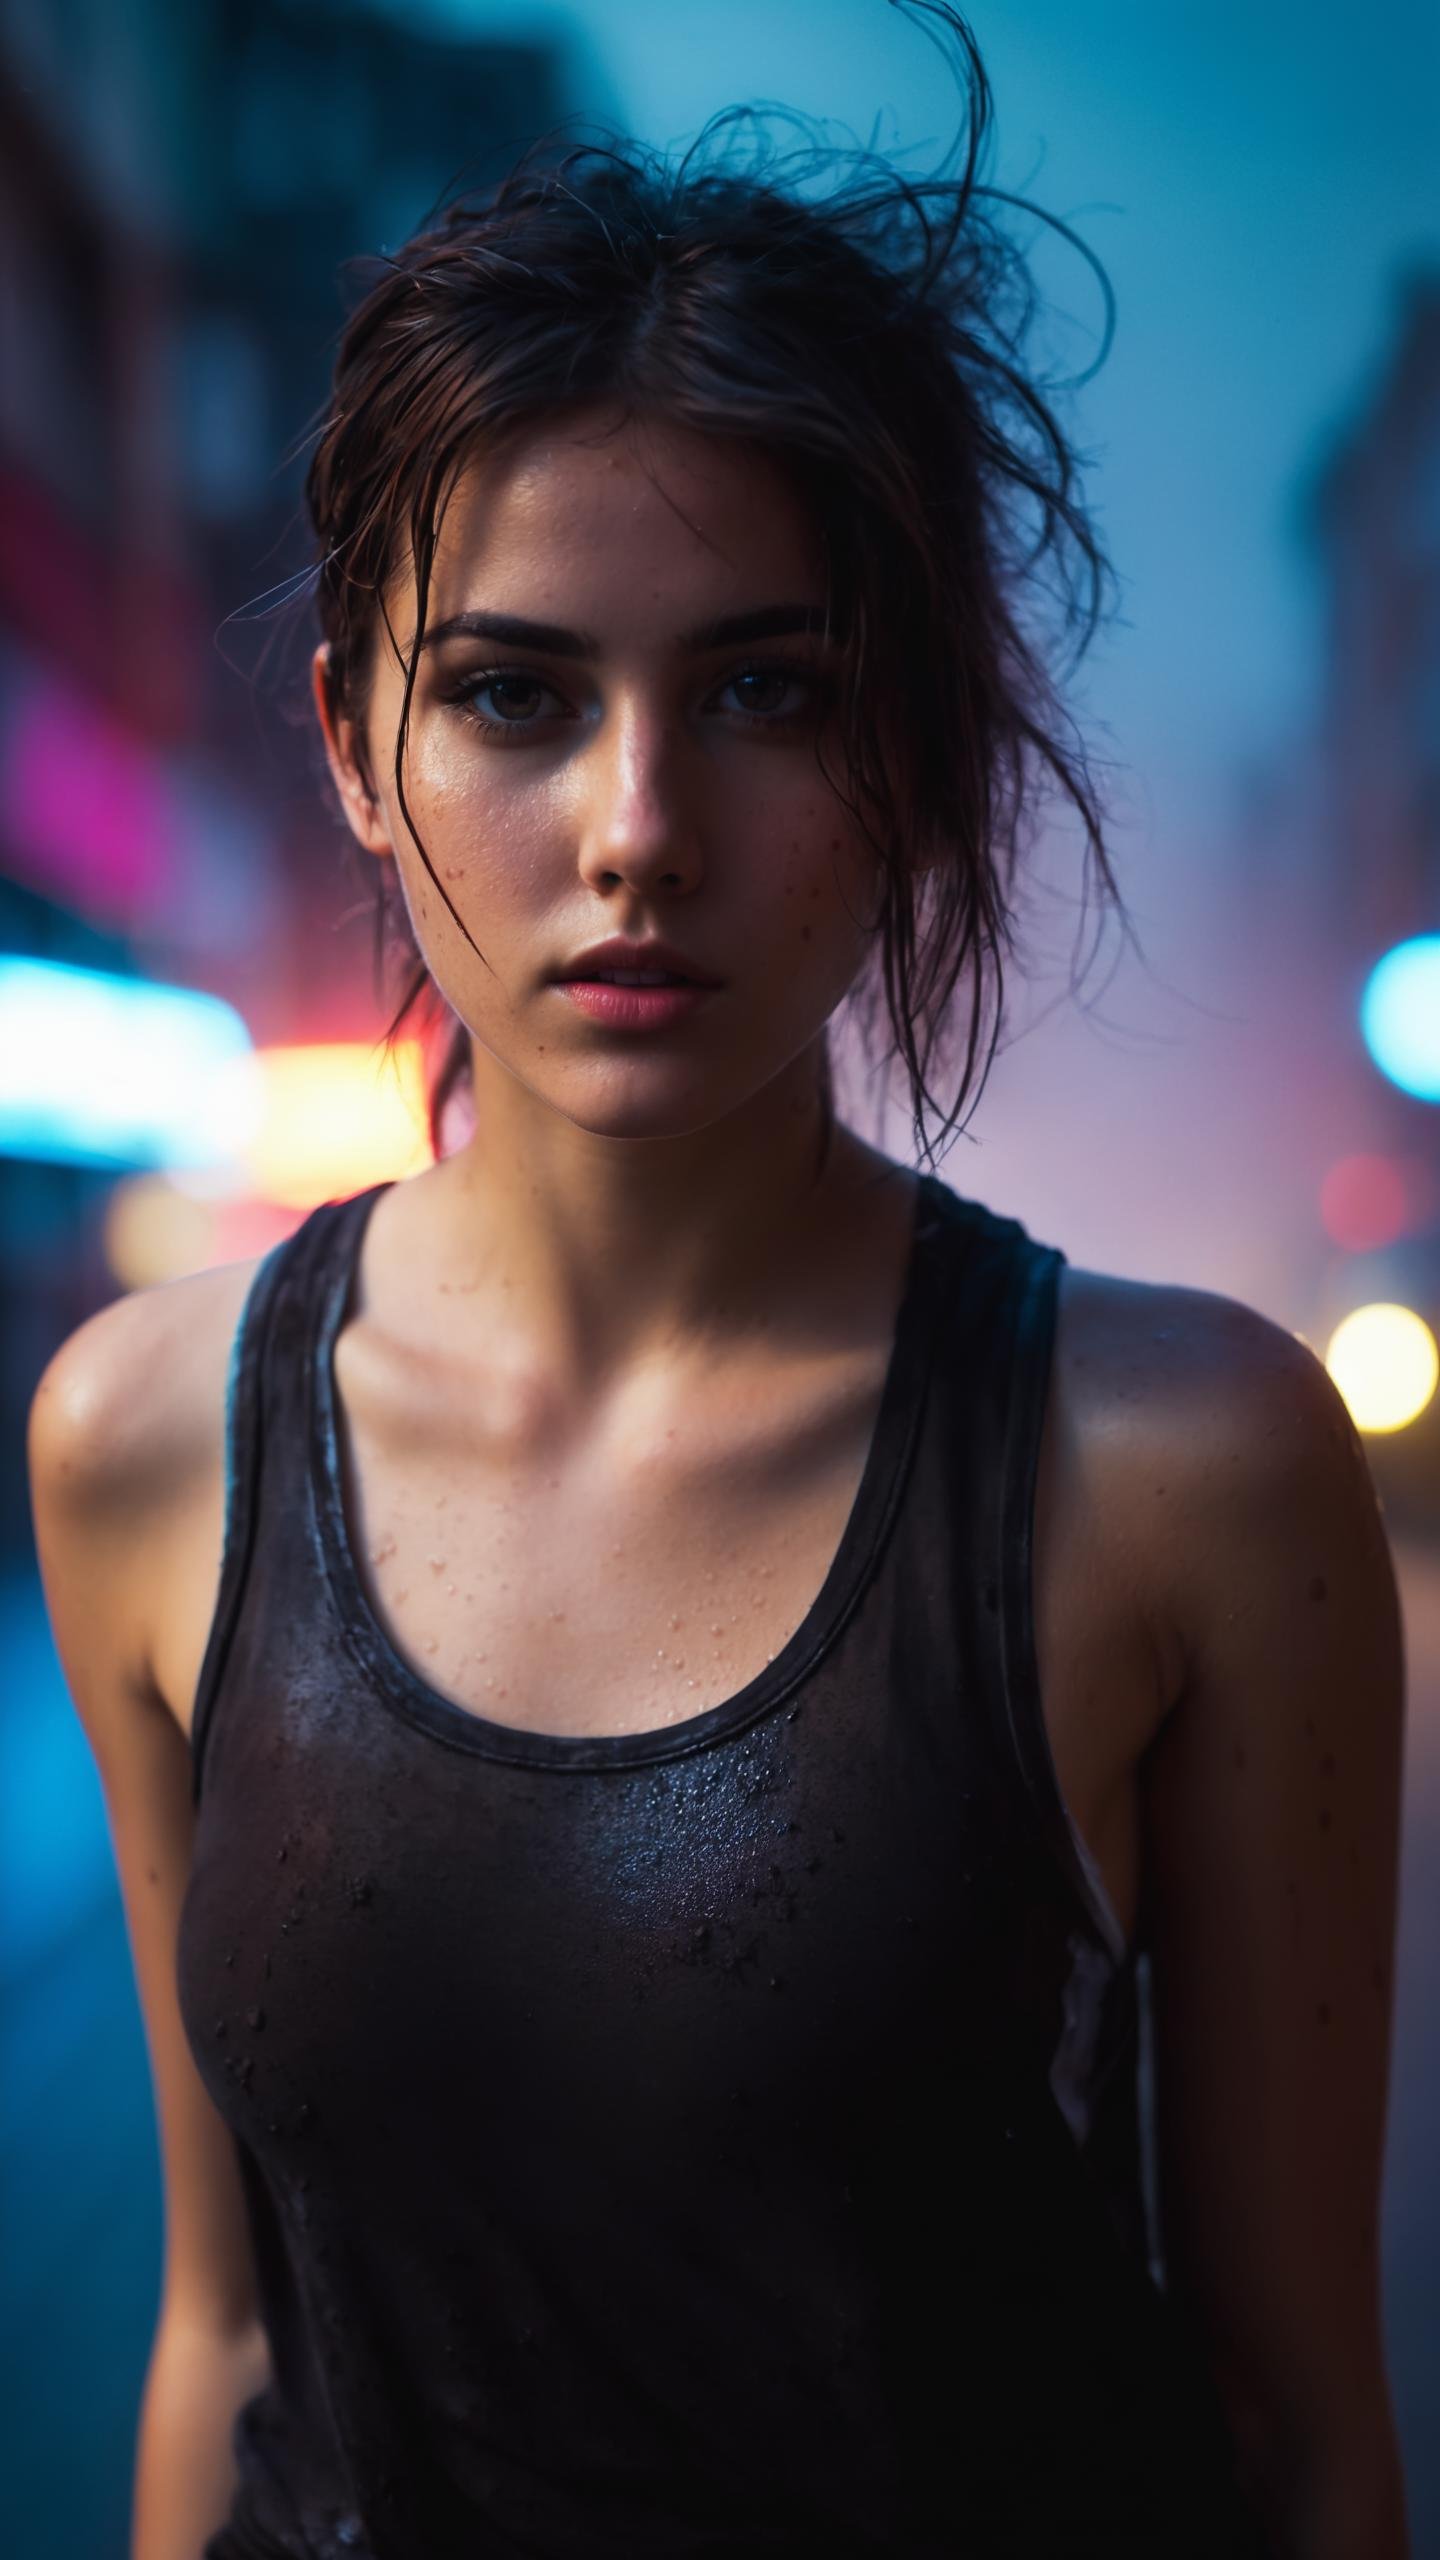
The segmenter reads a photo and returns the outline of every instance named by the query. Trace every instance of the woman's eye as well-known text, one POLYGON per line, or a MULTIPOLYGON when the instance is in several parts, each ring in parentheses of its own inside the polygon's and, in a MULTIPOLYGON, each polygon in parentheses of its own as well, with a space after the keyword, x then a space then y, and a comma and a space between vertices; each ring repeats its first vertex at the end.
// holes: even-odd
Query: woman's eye
POLYGON ((536 677, 520 672, 489 671, 478 675, 468 681, 455 697, 483 728, 491 731, 521 729, 535 725, 534 717, 526 717, 526 697, 548 694, 551 690, 536 677), (499 713, 498 717, 476 707, 481 695, 490 695, 499 713))
POLYGON ((816 691, 815 679, 808 671, 786 664, 744 668, 728 680, 724 690, 761 687, 760 700, 752 692, 741 706, 741 716, 771 726, 779 726, 799 717, 809 708, 816 691), (776 689, 782 696, 789 687, 798 689, 802 698, 787 709, 780 709, 772 697, 776 689))

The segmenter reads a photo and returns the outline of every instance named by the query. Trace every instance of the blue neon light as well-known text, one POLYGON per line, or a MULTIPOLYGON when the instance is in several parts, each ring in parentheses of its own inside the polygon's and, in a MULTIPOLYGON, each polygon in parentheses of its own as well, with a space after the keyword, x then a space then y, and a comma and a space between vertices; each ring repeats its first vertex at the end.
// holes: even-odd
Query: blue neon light
POLYGON ((235 1008, 211 995, 66 964, 0 956, 0 1153, 125 1168, 197 1166, 227 1161, 241 1144, 255 1103, 242 1064, 254 1051, 249 1031, 235 1008))

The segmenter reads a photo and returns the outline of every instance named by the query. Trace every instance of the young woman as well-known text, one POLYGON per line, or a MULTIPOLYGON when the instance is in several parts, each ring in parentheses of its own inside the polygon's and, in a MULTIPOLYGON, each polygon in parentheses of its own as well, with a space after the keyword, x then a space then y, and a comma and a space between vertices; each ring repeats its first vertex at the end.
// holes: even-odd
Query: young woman
POLYGON ((1286 1329, 1221 1296, 1106 1277, 858 1137, 833 1109, 826 1026, 879 990, 921 1127, 938 1040, 968 998, 960 1109, 995 1021, 1022 836, 1047 773, 1079 810, 1109 885, 1093 797, 1047 681, 1041 608, 1059 566, 1098 567, 1059 429, 1019 363, 1023 281, 974 171, 916 188, 875 166, 826 199, 763 172, 663 166, 633 146, 526 163, 391 259, 346 332, 310 475, 322 628, 314 692, 339 799, 456 1027, 434 1103, 468 1081, 471 1132, 419 1177, 325 1204, 260 1264, 212 1271, 107 1307, 61 1348, 33 1406, 34 1502, 55 1636, 104 1778, 155 2070, 168 2200, 165 2287, 139 2433, 135 2560, 838 2559, 864 2554, 1403 2560, 1406 2527, 1381 2340, 1376 2232, 1390 2007, 1402 1694, 1394 1578, 1364 1454, 1321 1365, 1286 1329), (1140 2054, 1154 2079, 1152 2176, 1143 2172, 1140 2054))

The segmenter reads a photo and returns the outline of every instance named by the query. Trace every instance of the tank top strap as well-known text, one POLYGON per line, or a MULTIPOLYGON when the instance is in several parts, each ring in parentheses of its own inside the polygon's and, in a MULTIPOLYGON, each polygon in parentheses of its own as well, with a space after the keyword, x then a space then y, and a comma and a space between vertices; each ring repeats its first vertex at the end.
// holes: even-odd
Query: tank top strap
POLYGON ((1124 1958, 1126 1941, 1098 1868, 1061 1794, 1042 1706, 1035 1631, 1034 1530, 1039 1459, 1054 1359, 1063 1250, 1035 1240, 1018 1219, 1002 1216, 935 1183, 931 1194, 944 1229, 935 1267, 943 1302, 933 1334, 931 1453, 947 1490, 932 1512, 958 1538, 961 1552, 950 1565, 960 1616, 962 1653, 980 1667, 980 1691, 999 1746, 1014 1774, 1030 1827, 1057 1863, 1094 1938, 1116 1964, 1124 1958))
POLYGON ((1034 1531, 1039 1458, 1054 1363, 1061 1272, 1067 1258, 1059 1248, 1035 1243, 1022 1229, 1015 1250, 1015 1283, 1010 1300, 1007 1399, 1000 1464, 996 1484, 996 1549, 1000 1601, 995 1617, 1003 1667, 1003 1688, 1017 1759, 1039 1818, 1101 1944, 1118 1965, 1126 1958, 1127 1941, 1096 1862, 1062 1794, 1043 1711, 1035 1627, 1034 1531))
POLYGON ((353 1254, 369 1206, 381 1184, 348 1198, 320 1204, 262 1258, 252 1278, 233 1334, 227 1368, 224 1421, 225 1483, 222 1556, 216 1602, 198 1680, 191 1725, 192 1801, 200 1797, 206 1748, 252 1566, 262 1519, 261 1487, 264 1482, 264 1521, 297 1524, 306 1495, 314 1352, 323 1335, 333 1292, 349 1287, 353 1254))

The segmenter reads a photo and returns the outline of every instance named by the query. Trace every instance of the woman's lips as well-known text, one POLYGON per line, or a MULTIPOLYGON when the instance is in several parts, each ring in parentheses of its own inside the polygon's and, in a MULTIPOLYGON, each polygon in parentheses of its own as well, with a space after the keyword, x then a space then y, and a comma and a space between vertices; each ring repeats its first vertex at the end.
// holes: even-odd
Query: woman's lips
POLYGON ((620 985, 597 979, 575 979, 556 982, 559 990, 587 1017, 617 1030, 657 1029, 677 1020, 717 990, 689 983, 649 986, 620 985))

